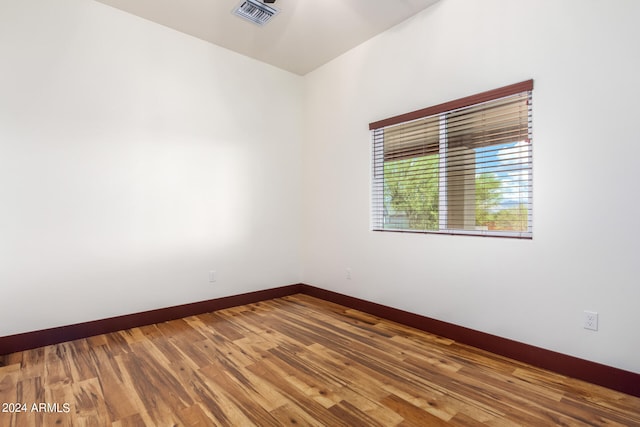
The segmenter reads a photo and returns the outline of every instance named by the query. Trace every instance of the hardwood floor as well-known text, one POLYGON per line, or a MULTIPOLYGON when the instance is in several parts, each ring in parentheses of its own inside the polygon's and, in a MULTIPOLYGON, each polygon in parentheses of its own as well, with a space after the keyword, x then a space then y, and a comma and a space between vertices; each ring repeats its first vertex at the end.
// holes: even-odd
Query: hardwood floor
POLYGON ((169 322, 73 341, 0 357, 0 410, 0 426, 251 426, 312 425, 345 426, 534 425, 603 425, 640 426, 640 399, 543 370, 315 298, 300 294, 169 322))

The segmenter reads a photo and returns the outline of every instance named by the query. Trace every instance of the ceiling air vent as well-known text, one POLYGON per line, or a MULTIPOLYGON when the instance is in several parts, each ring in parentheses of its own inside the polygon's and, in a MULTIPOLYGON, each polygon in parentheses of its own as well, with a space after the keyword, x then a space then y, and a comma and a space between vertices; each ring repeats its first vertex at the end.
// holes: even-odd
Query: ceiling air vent
POLYGON ((258 0, 244 0, 233 12, 234 14, 242 18, 250 21, 261 26, 265 24, 280 11, 273 7, 267 5, 258 0))

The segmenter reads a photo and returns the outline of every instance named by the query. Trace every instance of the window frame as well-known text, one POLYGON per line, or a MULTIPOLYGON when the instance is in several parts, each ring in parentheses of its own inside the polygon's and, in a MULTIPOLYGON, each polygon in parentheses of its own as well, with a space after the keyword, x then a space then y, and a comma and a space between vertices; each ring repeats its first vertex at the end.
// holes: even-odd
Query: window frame
MULTIPOLYGON (((407 232, 412 233, 470 235, 490 237, 506 237, 526 239, 533 239, 533 214, 533 187, 532 183, 533 165, 533 148, 531 130, 531 103, 533 87, 533 79, 529 80, 447 102, 374 122, 369 124, 372 138, 372 192, 371 211, 372 217, 371 230, 376 231, 407 232), (448 196, 447 167, 443 167, 441 162, 446 162, 448 157, 448 135, 449 131, 446 125, 446 117, 459 110, 477 106, 506 98, 526 94, 527 120, 527 161, 521 170, 526 170, 530 175, 528 186, 527 202, 527 223, 526 230, 481 230, 465 229, 464 225, 459 228, 449 228, 447 216, 448 196), (428 230, 404 228, 385 228, 384 220, 390 216, 385 214, 384 189, 384 167, 387 160, 376 144, 380 144, 380 132, 389 127, 406 124, 419 120, 429 120, 434 118, 439 122, 438 151, 440 165, 439 172, 439 186, 444 185, 447 190, 438 190, 441 202, 444 197, 445 205, 439 204, 439 215, 438 228, 434 230, 428 230), (443 215, 447 226, 443 228, 443 215)), ((417 155, 406 154, 407 158, 418 158, 417 155)), ((498 147, 499 144, 491 144, 487 143, 486 146, 498 147)))

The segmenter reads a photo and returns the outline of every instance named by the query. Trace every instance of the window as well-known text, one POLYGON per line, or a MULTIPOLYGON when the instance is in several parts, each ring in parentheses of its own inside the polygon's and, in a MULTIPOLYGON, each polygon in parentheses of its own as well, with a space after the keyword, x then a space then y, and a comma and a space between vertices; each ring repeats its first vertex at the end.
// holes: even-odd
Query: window
POLYGON ((369 124, 373 141, 373 181, 372 214, 373 229, 379 231, 402 231, 532 238, 532 154, 531 117, 533 80, 523 82, 369 124))

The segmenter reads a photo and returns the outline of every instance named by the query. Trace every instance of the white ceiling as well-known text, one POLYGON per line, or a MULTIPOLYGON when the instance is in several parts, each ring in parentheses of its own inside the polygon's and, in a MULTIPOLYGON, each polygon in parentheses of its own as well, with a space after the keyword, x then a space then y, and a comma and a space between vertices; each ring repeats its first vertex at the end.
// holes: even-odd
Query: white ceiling
POLYGON ((240 4, 242 0, 96 0, 103 3, 152 21, 297 74, 303 75, 367 40, 401 22, 439 0, 278 0, 272 5, 281 11, 262 27, 242 19, 232 14, 232 10, 240 4))

